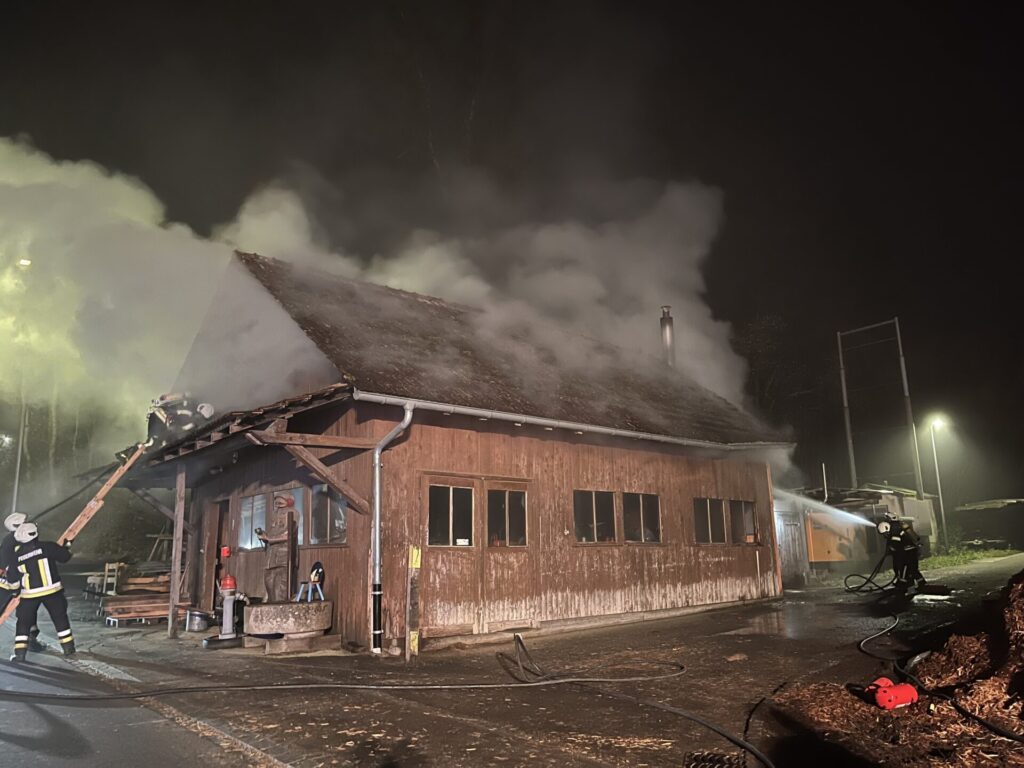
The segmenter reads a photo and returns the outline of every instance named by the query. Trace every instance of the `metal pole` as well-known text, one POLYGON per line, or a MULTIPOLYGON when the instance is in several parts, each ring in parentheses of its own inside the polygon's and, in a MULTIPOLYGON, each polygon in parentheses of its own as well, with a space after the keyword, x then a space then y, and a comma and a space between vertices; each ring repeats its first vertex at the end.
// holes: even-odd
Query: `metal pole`
POLYGON ((907 421, 911 433, 916 487, 918 500, 924 498, 923 480, 917 435, 913 414, 906 367, 898 317, 894 317, 893 321, 895 328, 898 347, 907 421))
POLYGON ((946 552, 949 552, 948 532, 945 515, 945 508, 942 493, 935 434, 935 426, 933 422, 930 428, 937 487, 938 493, 938 498, 942 523, 943 535, 943 541, 946 552))
POLYGON ((828 486, 826 470, 826 465, 823 461, 822 464, 823 492, 823 502, 827 504, 828 498, 828 486))
POLYGON ((26 428, 27 411, 24 390, 22 386, 21 399, 21 409, 16 459, 15 464, 11 509, 11 513, 17 512, 18 502, 20 475, 26 428))
POLYGON ((849 460, 851 487, 855 489, 858 487, 851 422, 847 385, 846 381, 842 342, 842 333, 837 331, 837 341, 839 356, 840 376, 841 380, 846 436, 849 460))

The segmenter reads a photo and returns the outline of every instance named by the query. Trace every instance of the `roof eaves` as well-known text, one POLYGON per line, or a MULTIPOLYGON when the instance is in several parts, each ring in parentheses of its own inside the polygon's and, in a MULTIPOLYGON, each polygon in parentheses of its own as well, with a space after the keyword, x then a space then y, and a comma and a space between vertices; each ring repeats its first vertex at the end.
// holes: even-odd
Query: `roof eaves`
POLYGON ((773 441, 724 443, 667 435, 634 431, 583 423, 558 420, 541 417, 427 401, 419 399, 363 392, 353 387, 352 396, 354 400, 388 405, 403 406, 410 404, 417 409, 450 414, 463 415, 486 420, 492 419, 522 425, 538 426, 551 430, 557 429, 581 433, 591 433, 712 450, 739 451, 773 449, 792 449, 795 443, 773 441))

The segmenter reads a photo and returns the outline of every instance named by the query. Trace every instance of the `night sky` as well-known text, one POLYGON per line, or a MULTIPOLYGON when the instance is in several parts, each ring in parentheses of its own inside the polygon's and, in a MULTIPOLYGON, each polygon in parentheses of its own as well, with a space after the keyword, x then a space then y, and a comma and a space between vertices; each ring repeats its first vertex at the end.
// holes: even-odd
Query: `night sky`
MULTIPOLYGON (((831 483, 847 482, 834 332, 900 315, 917 415, 943 409, 957 425, 942 445, 955 501, 1024 494, 1023 366, 1014 263, 1020 252, 1021 155, 1019 10, 995 4, 846 4, 841 8, 779 3, 314 3, 102 3, 7 2, 0 11, 0 135, 23 135, 55 158, 88 159, 143 179, 168 206, 168 216, 203 232, 232 217, 254 187, 283 178, 301 187, 335 244, 365 251, 385 249, 419 225, 452 232, 561 209, 567 193, 595 179, 697 180, 724 190, 725 223, 706 267, 709 304, 738 329, 764 316, 778 316, 785 326, 778 360, 805 368, 778 400, 773 416, 797 428, 799 463, 809 473, 827 461, 831 483), (450 178, 468 169, 485 173, 513 202, 472 221, 448 196, 450 178)), ((860 363, 878 374, 854 395, 856 428, 866 452, 882 457, 883 426, 899 426, 901 402, 893 344, 864 349, 860 363)), ((909 461, 890 460, 871 477, 909 485, 909 461)), ((924 433, 926 483, 931 485, 930 446, 924 433)))

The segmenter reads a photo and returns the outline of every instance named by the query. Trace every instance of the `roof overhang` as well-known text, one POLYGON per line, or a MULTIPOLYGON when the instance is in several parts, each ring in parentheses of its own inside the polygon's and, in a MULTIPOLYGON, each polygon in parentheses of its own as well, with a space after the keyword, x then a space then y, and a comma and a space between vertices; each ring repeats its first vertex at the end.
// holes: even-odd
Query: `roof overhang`
POLYGON ((512 423, 518 426, 537 426, 547 430, 562 430, 580 434, 590 433, 708 450, 737 452, 765 450, 792 449, 796 444, 787 442, 759 442, 725 443, 682 437, 626 430, 590 424, 558 420, 541 417, 455 405, 404 397, 365 392, 353 388, 351 395, 354 400, 403 407, 409 403, 415 409, 469 417, 481 420, 494 420, 512 423))

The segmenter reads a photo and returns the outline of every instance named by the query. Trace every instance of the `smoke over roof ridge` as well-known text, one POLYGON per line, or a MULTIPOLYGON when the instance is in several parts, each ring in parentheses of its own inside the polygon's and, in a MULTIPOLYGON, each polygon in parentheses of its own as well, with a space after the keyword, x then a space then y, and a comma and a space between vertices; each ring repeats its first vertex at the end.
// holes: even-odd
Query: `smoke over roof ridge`
MULTIPOLYGON (((512 326, 487 311, 428 296, 351 279, 249 253, 236 252, 238 260, 269 293, 345 378, 364 391, 640 432, 721 443, 779 442, 783 437, 731 403, 657 361, 580 336, 533 327, 518 317, 512 326)), ((652 334, 656 329, 656 318, 652 318, 652 334)))

